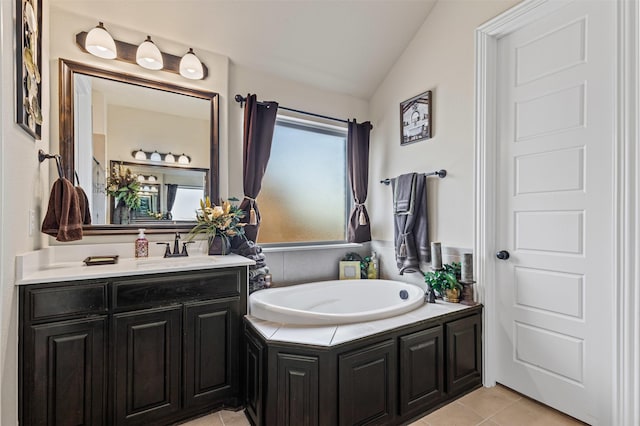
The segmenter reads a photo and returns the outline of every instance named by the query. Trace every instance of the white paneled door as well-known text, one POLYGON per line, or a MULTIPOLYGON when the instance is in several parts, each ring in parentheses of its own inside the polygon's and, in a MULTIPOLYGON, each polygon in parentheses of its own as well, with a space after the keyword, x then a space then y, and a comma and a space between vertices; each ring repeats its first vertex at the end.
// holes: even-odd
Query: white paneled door
POLYGON ((591 424, 607 424, 611 414, 613 342, 613 227, 614 183, 613 174, 615 67, 615 2, 575 0, 498 40, 497 117, 497 151, 499 167, 496 171, 497 209, 497 248, 509 253, 508 259, 495 259, 496 277, 496 381, 591 424))

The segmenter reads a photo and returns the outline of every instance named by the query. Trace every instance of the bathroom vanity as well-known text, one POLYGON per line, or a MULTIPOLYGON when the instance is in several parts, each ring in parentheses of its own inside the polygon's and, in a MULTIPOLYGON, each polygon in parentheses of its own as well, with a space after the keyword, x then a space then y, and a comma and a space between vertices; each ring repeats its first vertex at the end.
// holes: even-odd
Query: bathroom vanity
POLYGON ((200 415, 221 407, 238 407, 242 405, 240 376, 241 322, 247 306, 247 266, 253 261, 234 255, 189 260, 157 259, 153 261, 122 260, 119 265, 59 267, 35 273, 19 281, 19 347, 20 425, 82 424, 87 425, 164 425, 200 415))

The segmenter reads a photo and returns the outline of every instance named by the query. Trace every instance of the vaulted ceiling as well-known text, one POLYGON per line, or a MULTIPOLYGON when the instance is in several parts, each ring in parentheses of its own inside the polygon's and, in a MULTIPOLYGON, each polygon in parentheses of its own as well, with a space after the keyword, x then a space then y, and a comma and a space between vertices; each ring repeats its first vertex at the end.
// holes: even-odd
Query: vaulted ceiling
POLYGON ((109 23, 168 39, 198 49, 206 49, 229 57, 232 62, 286 78, 363 99, 369 99, 425 20, 437 0, 253 0, 49 0, 52 6, 109 23))

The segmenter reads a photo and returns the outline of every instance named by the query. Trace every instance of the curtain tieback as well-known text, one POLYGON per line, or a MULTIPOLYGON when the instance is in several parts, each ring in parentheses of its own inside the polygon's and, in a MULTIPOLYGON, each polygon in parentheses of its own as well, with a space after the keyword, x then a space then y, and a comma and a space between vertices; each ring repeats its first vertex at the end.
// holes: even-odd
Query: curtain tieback
POLYGON ((409 233, 405 233, 401 235, 402 241, 398 251, 398 256, 402 258, 403 258, 407 257, 407 253, 406 242, 408 234, 409 233))
POLYGON ((355 203, 356 208, 359 210, 359 225, 362 226, 367 225, 368 223, 366 217, 364 213, 364 203, 355 203))
POLYGON ((244 198, 248 199, 250 202, 249 219, 248 224, 251 225, 257 225, 257 216, 254 207, 256 200, 253 198, 245 195, 244 198))

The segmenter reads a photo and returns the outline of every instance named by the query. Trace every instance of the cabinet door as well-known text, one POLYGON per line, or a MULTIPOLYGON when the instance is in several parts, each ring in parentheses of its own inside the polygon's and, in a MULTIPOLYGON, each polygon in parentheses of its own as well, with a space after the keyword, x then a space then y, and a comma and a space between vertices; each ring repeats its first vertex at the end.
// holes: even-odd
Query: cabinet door
POLYGON ((150 425, 180 410, 181 334, 182 305, 115 315, 113 319, 115 389, 115 424, 128 425, 139 424, 150 425))
POLYGON ((105 316, 93 319, 87 319, 38 325, 29 327, 25 334, 24 353, 25 362, 24 371, 24 412, 22 423, 26 425, 106 425, 105 414, 106 381, 105 376, 106 348, 105 342, 106 324, 105 316))
POLYGON ((305 426, 319 425, 318 399, 319 395, 319 357, 284 353, 277 353, 277 398, 276 425, 305 426))
POLYGON ((339 376, 338 412, 340 425, 379 425, 393 423, 396 401, 396 351, 395 340, 388 340, 383 342, 340 355, 338 360, 339 376))
MULTIPOLYGON (((194 303, 185 305, 184 346, 185 367, 184 374, 185 385, 184 390, 185 408, 203 407, 222 402, 226 399, 239 398, 239 366, 240 358, 239 345, 240 341, 239 324, 239 298, 225 301, 194 303)), ((230 401, 230 405, 237 405, 240 401, 230 401)))
POLYGON ((447 323, 445 326, 446 331, 447 359, 446 374, 447 392, 452 395, 471 388, 481 383, 481 368, 482 364, 481 341, 481 315, 474 315, 469 317, 447 323))
POLYGON ((249 333, 245 332, 245 367, 246 371, 245 380, 245 401, 246 411, 255 425, 263 425, 262 415, 263 399, 264 395, 263 390, 263 379, 264 369, 263 364, 264 350, 262 345, 249 333))
POLYGON ((443 350, 442 327, 439 326, 400 337, 400 414, 404 416, 423 412, 436 405, 442 399, 443 385, 443 350))

